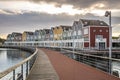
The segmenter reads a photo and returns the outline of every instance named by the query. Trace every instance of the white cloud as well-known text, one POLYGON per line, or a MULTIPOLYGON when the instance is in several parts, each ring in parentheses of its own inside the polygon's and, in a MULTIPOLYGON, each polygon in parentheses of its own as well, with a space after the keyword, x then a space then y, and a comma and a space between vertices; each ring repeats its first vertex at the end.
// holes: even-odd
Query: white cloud
MULTIPOLYGON (((96 3, 87 8, 78 8, 80 9, 74 8, 74 6, 72 5, 64 4, 58 7, 57 7, 55 3, 49 3, 49 4, 45 2, 41 1, 43 2, 36 3, 28 1, 0 1, 0 9, 1 9, 0 13, 3 14, 18 14, 29 13, 34 12, 41 13, 56 14, 60 14, 64 13, 70 15, 74 15, 79 14, 80 16, 80 14, 84 15, 88 13, 91 13, 98 16, 103 16, 105 12, 107 9, 104 8, 106 7, 105 4, 101 3, 96 3)), ((113 13, 117 14, 119 13, 116 13, 120 11, 120 9, 115 10, 115 9, 110 10, 114 12, 113 13)))
POLYGON ((120 24, 117 24, 113 25, 112 31, 113 30, 112 32, 114 33, 111 35, 115 36, 119 36, 120 34, 120 24))

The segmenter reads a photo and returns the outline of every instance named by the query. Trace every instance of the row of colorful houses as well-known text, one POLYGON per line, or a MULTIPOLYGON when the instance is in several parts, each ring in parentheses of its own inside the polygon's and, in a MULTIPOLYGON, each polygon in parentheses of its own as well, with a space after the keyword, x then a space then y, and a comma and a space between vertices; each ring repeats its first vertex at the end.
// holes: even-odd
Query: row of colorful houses
POLYGON ((65 40, 69 40, 76 39, 83 40, 84 42, 84 46, 87 47, 95 47, 97 42, 105 42, 98 45, 101 45, 105 47, 109 47, 109 26, 103 21, 99 20, 95 20, 81 19, 77 20, 79 21, 74 21, 72 26, 68 26, 62 25, 54 27, 53 27, 50 29, 45 29, 35 30, 34 32, 24 31, 23 33, 19 33, 13 32, 13 33, 8 35, 7 37, 7 41, 50 41, 65 40))
POLYGON ((14 33, 8 34, 7 39, 7 41, 41 41, 56 40, 67 39, 67 36, 71 37, 69 36, 72 34, 68 33, 70 34, 67 33, 73 29, 71 29, 72 27, 71 26, 67 26, 59 25, 61 26, 53 27, 50 29, 45 29, 35 30, 35 32, 25 31, 22 33, 12 32, 14 33))

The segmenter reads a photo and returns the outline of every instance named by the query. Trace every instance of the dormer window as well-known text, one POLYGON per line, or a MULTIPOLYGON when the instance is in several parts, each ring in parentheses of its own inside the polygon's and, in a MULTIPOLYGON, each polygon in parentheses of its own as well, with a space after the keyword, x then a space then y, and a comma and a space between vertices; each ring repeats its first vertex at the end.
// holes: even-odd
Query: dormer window
POLYGON ((108 32, 108 30, 105 31, 108 32))
POLYGON ((89 24, 87 23, 89 22, 84 22, 85 25, 89 24))
POLYGON ((99 32, 102 32, 102 30, 99 30, 99 32))
POLYGON ((103 25, 103 22, 100 22, 100 25, 103 25))
POLYGON ((93 32, 96 32, 96 30, 93 30, 93 32))

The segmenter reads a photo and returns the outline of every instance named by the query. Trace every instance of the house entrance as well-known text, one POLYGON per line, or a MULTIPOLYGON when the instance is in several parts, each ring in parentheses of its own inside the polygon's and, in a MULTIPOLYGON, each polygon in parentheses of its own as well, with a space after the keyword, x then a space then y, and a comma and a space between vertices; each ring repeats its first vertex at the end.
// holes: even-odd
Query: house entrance
POLYGON ((105 46, 105 42, 101 42, 100 41, 99 46, 100 51, 101 49, 105 49, 106 47, 105 46))

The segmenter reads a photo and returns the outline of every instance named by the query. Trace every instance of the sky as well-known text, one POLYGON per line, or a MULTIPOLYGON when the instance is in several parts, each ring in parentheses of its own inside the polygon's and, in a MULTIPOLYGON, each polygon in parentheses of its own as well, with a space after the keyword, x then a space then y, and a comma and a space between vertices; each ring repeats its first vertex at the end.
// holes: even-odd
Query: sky
POLYGON ((68 25, 72 26, 73 22, 74 21, 78 21, 80 18, 85 19, 96 19, 106 21, 104 22, 108 23, 108 18, 104 16, 106 10, 107 11, 111 11, 112 13, 112 24, 113 36, 117 36, 120 35, 120 8, 119 3, 120 5, 120 0, 0 0, 0 37, 2 38, 6 38, 7 35, 13 32, 21 32, 21 33, 25 31, 36 31, 34 30, 49 28, 61 25, 68 25))

